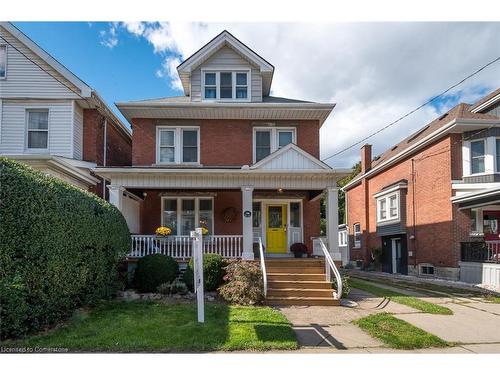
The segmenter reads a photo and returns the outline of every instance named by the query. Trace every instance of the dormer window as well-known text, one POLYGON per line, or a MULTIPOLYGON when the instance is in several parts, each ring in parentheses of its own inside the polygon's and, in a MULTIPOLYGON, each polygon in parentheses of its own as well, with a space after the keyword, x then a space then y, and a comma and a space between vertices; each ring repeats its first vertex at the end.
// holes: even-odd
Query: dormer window
POLYGON ((203 90, 203 100, 238 101, 248 101, 250 96, 248 83, 250 79, 250 71, 208 71, 202 70, 203 90))

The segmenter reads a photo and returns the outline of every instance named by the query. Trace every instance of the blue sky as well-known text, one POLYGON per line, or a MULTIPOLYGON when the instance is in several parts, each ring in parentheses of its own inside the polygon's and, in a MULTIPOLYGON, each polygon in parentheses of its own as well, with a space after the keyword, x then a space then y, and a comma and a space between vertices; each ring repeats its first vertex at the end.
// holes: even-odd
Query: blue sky
MULTIPOLYGON (((321 158, 326 157, 381 128, 430 99, 500 55, 500 23, 444 22, 421 23, 262 23, 139 22, 46 23, 16 22, 17 26, 43 48, 100 93, 122 119, 113 102, 182 95, 175 67, 225 28, 276 67, 271 90, 271 95, 321 102, 336 103, 336 107, 321 129, 320 136, 321 158)), ((486 93, 500 87, 500 63, 495 63, 443 97, 369 140, 376 156, 460 102, 473 103, 486 93)), ((359 145, 327 162, 334 167, 349 167, 359 160, 359 145)))

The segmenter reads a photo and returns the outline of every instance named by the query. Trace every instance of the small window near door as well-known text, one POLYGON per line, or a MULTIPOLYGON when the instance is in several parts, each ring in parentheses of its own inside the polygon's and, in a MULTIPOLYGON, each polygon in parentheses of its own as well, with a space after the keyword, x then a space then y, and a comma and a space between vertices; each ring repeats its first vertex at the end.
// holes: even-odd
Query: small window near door
POLYGON ((261 227, 262 217, 262 211, 261 206, 262 208, 261 202, 254 202, 252 208, 253 213, 252 214, 252 219, 253 227, 255 228, 259 228, 261 227))
POLYGON ((300 212, 300 202, 291 202, 290 205, 290 226, 295 228, 299 228, 301 227, 300 212))
POLYGON ((360 248, 361 246, 361 230, 360 223, 355 223, 353 226, 354 248, 360 248))
POLYGON ((268 210, 268 216, 269 214, 268 223, 268 227, 271 228, 280 228, 282 227, 283 213, 282 209, 284 209, 280 206, 270 206, 268 210))

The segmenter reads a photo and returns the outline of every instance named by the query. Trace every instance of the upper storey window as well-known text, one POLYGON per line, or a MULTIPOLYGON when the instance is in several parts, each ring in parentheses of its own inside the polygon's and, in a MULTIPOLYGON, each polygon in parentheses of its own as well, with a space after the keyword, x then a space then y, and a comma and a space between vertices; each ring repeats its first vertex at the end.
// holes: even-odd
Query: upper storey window
POLYGON ((250 71, 202 71, 203 89, 203 96, 204 100, 237 101, 248 101, 250 97, 248 83, 250 79, 250 71))
POLYGON ((0 79, 2 79, 6 78, 7 62, 7 46, 5 45, 0 45, 0 79))
POLYGON ((37 110, 27 110, 26 114, 27 116, 27 150, 33 150, 42 151, 48 149, 49 121, 49 111, 36 109, 37 110))
POLYGON ((187 127, 178 127, 162 126, 157 128, 157 164, 179 164, 183 163, 190 164, 199 164, 199 128, 187 127))
POLYGON ((485 144, 484 140, 480 140, 471 142, 471 174, 481 173, 485 173, 485 144))
POLYGON ((254 130, 254 162, 257 162, 263 159, 275 151, 291 143, 295 143, 295 128, 262 128, 256 127, 254 130))

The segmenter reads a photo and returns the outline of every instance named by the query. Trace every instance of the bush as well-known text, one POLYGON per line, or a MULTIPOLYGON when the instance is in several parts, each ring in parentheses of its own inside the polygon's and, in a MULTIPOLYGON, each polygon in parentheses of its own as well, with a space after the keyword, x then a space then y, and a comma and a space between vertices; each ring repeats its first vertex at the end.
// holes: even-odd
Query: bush
POLYGON ((236 260, 230 262, 226 269, 225 284, 219 288, 219 293, 223 299, 230 303, 241 305, 254 305, 262 302, 264 298, 263 289, 263 282, 261 270, 258 264, 254 262, 236 260))
POLYGON ((117 285, 117 266, 130 247, 130 234, 124 218, 116 208, 98 197, 53 177, 48 176, 25 165, 5 158, 0 159, 0 339, 19 337, 56 323, 69 316, 77 307, 114 295, 117 285))
MULTIPOLYGON (((341 298, 346 298, 349 294, 351 290, 350 282, 350 278, 345 272, 341 272, 342 288, 342 294, 341 298)), ((337 290, 337 281, 335 277, 334 276, 332 283, 332 288, 336 290, 337 290)))
POLYGON ((171 282, 176 278, 178 270, 178 264, 172 257, 160 254, 153 254, 140 258, 138 261, 134 276, 134 285, 141 293, 152 292, 156 292, 159 286, 164 283, 171 282))
POLYGON ((164 283, 160 285, 157 289, 158 293, 165 295, 178 294, 183 295, 187 294, 188 290, 186 284, 180 281, 176 280, 175 280, 171 283, 164 283))
MULTIPOLYGON (((204 254, 203 259, 204 291, 215 291, 223 284, 223 280, 227 263, 221 255, 215 254, 204 254)), ((190 291, 194 291, 194 260, 192 257, 183 275, 183 280, 190 291)))

